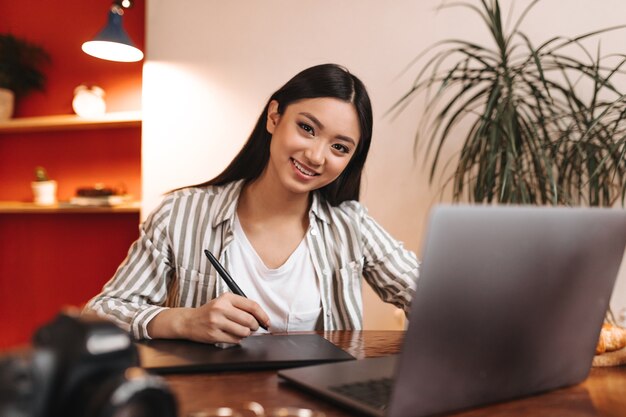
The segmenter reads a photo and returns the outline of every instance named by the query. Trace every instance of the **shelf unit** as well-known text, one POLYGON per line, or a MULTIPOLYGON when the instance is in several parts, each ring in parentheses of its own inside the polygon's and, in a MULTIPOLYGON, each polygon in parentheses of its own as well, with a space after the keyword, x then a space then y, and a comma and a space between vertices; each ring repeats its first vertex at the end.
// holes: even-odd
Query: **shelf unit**
POLYGON ((33 117, 17 118, 6 121, 0 122, 0 134, 22 132, 52 131, 59 130, 98 129, 109 128, 114 128, 137 127, 141 126, 142 119, 139 111, 131 112, 116 112, 108 113, 100 117, 90 118, 86 118, 75 115, 60 115, 33 117))

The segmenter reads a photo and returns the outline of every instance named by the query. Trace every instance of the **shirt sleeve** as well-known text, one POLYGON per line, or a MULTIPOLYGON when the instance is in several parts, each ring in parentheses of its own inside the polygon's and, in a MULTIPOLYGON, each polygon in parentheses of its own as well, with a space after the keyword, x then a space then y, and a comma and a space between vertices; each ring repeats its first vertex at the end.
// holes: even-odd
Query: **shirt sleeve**
POLYGON ((129 332, 137 339, 149 339, 147 326, 151 319, 165 309, 168 291, 168 286, 175 272, 171 260, 171 252, 168 236, 168 226, 171 215, 172 198, 167 197, 139 228, 140 236, 132 245, 125 260, 121 264, 112 278, 103 288, 102 292, 88 302, 85 309, 114 322, 119 326, 129 332))
POLYGON ((419 274, 419 262, 414 252, 404 248, 403 243, 396 240, 386 231, 361 207, 361 228, 364 260, 363 271, 364 278, 382 300, 404 310, 408 314, 419 274))

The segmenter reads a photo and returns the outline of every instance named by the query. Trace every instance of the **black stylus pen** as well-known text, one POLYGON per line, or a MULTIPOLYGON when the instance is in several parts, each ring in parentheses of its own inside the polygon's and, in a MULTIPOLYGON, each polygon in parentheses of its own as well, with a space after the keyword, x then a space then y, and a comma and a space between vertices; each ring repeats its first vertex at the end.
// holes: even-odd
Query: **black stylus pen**
MULTIPOLYGON (((218 273, 222 278, 233 293, 246 298, 248 297, 245 294, 241 289, 236 283, 230 275, 215 257, 209 250, 205 249, 204 252, 207 257, 218 273)), ((257 319, 259 326, 268 332, 268 328, 257 319)))

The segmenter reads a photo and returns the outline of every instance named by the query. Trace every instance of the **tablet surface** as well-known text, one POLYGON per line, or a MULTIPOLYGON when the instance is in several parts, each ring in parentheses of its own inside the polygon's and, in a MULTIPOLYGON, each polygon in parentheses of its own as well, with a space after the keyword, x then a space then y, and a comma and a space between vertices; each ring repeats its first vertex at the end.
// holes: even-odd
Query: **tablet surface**
POLYGON ((157 373, 203 372, 218 371, 265 369, 276 369, 330 362, 356 359, 318 334, 295 334, 293 335, 264 335, 252 336, 245 339, 238 345, 223 349, 214 345, 181 340, 145 340, 137 343, 141 366, 150 371, 157 373))

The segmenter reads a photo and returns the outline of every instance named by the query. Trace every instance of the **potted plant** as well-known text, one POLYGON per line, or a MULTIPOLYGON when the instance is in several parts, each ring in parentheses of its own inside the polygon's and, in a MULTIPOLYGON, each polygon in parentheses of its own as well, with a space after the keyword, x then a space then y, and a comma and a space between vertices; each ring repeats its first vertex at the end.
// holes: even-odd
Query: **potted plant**
POLYGON ((49 179, 46 169, 43 167, 39 166, 35 168, 35 180, 31 182, 32 192, 33 190, 34 203, 38 205, 54 205, 57 201, 56 195, 57 187, 57 181, 49 179))
POLYGON ((426 139, 426 157, 431 157, 430 176, 431 183, 441 168, 444 146, 454 137, 461 137, 463 142, 455 160, 450 160, 454 171, 444 183, 452 182, 452 199, 489 203, 591 205, 610 206, 620 200, 624 204, 626 169, 625 117, 626 107, 622 87, 625 59, 623 55, 601 56, 599 51, 590 51, 583 45, 586 41, 608 31, 625 27, 607 28, 573 38, 554 37, 536 46, 520 29, 523 19, 538 0, 532 1, 509 28, 505 28, 498 0, 481 0, 480 5, 467 2, 456 2, 445 7, 466 7, 480 16, 493 40, 493 46, 483 46, 470 41, 456 39, 440 41, 417 58, 418 62, 430 56, 417 76, 414 85, 395 105, 393 109, 402 109, 407 102, 418 96, 424 96, 426 103, 416 137, 416 147, 426 139))
POLYGON ((0 34, 0 120, 10 119, 13 113, 14 101, 36 90, 43 91, 46 79, 43 68, 50 60, 48 53, 41 47, 10 34, 0 34))

